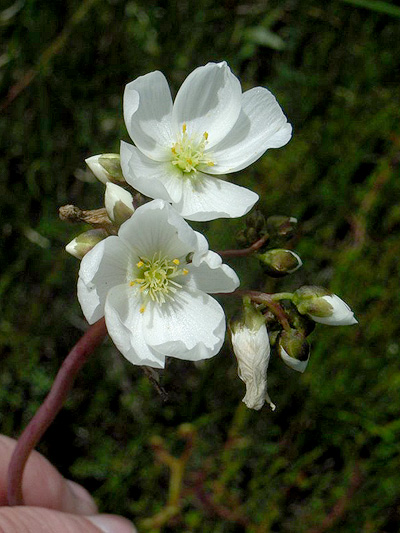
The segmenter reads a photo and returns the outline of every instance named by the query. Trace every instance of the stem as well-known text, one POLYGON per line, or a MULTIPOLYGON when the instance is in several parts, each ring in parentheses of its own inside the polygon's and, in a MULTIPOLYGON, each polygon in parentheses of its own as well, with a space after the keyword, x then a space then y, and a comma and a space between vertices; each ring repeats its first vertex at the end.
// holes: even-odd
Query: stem
POLYGON ((287 300, 292 300, 293 294, 293 293, 286 292, 283 292, 279 293, 271 294, 270 296, 273 301, 278 301, 286 299, 287 300))
POLYGON ((22 479, 25 465, 30 454, 61 409, 73 384, 76 375, 96 347, 100 345, 107 333, 104 317, 92 325, 70 352, 64 361, 45 400, 19 438, 10 461, 8 472, 8 502, 10 506, 23 505, 22 486, 22 479))
POLYGON ((292 293, 282 293, 270 294, 252 290, 237 290, 228 294, 244 298, 242 297, 248 296, 252 301, 256 303, 265 304, 274 314, 286 332, 291 330, 286 314, 284 310, 279 303, 274 300, 274 297, 281 295, 285 295, 286 296, 276 299, 291 299, 292 293), (287 297, 290 295, 290 298, 287 297))
POLYGON ((249 247, 242 249, 235 249, 220 251, 218 251, 218 254, 225 258, 230 257, 241 257, 249 255, 257 251, 266 243, 269 238, 269 234, 266 234, 258 240, 249 247))

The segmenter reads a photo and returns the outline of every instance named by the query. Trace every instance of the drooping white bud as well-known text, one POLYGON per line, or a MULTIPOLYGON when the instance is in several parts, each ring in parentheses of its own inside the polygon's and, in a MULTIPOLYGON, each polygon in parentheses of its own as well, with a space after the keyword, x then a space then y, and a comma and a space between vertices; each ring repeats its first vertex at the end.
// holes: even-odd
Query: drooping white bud
POLYGON ((106 183, 105 200, 105 206, 107 213, 111 220, 119 226, 131 217, 134 212, 133 202, 133 198, 131 194, 123 188, 113 183, 109 182, 106 183))
POLYGON ((230 326, 233 349, 238 362, 238 374, 240 378, 246 385, 246 394, 242 400, 248 408, 257 410, 261 409, 266 400, 273 411, 276 407, 272 402, 267 391, 267 372, 270 356, 270 344, 267 330, 264 319, 261 313, 257 311, 251 303, 244 301, 244 309, 243 318, 237 321, 231 322, 230 326))
POLYGON ((280 357, 285 364, 294 370, 303 373, 307 367, 310 355, 310 346, 302 332, 293 329, 289 331, 282 331, 279 337, 278 348, 278 352, 280 357))
POLYGON ((107 237, 108 235, 106 231, 102 229, 93 229, 85 232, 74 238, 71 242, 66 245, 65 250, 70 254, 79 259, 81 259, 99 242, 107 237))
POLYGON ((99 154, 85 159, 85 161, 97 179, 105 184, 109 182, 118 183, 124 183, 125 181, 124 176, 123 178, 120 162, 120 158, 119 154, 99 154))
POLYGON ((305 286, 297 290, 293 296, 293 302, 301 314, 306 314, 316 322, 332 326, 349 325, 356 324, 357 321, 350 307, 340 298, 336 294, 331 294, 325 289, 319 287, 305 286))

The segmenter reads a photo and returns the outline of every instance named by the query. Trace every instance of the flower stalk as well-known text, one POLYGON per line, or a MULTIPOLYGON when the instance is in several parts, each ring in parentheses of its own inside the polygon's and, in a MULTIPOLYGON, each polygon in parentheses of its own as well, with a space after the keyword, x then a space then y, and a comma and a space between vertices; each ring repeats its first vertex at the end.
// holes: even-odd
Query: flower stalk
POLYGON ((56 377, 49 393, 39 409, 21 435, 13 452, 8 469, 8 502, 9 506, 23 505, 22 481, 25 465, 30 454, 61 409, 73 384, 75 378, 81 368, 96 348, 100 345, 107 333, 104 317, 91 326, 70 352, 64 361, 56 377))
POLYGON ((225 258, 236 257, 245 257, 254 253, 260 249, 269 239, 269 235, 265 234, 259 239, 250 246, 246 248, 242 249, 234 249, 228 250, 218 251, 218 254, 225 258))

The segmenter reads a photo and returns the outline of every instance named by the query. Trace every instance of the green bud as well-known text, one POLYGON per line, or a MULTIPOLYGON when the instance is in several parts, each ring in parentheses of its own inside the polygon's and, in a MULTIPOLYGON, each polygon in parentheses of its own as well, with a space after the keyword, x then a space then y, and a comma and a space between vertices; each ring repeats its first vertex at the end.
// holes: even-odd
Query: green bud
POLYGON ((283 277, 296 271, 302 264, 301 258, 294 252, 290 250, 280 249, 273 249, 261 254, 257 254, 257 257, 266 270, 269 275, 273 277, 283 277))
POLYGON ((304 286, 295 291, 292 300, 300 314, 306 314, 321 317, 329 317, 332 315, 333 309, 329 302, 323 298, 330 295, 329 291, 321 287, 315 286, 304 286))
POLYGON ((265 228, 265 218, 262 212, 258 210, 255 210, 247 216, 245 220, 246 226, 249 228, 254 228, 258 234, 260 232, 265 228))
POLYGON ((283 308, 288 319, 289 325, 294 329, 299 331, 306 337, 314 331, 315 327, 315 322, 310 318, 306 315, 301 315, 298 311, 296 307, 291 302, 287 301, 281 301, 280 304, 283 308))
POLYGON ((246 235, 246 231, 243 229, 236 233, 236 241, 239 247, 240 246, 241 248, 245 248, 249 245, 248 240, 246 235))
POLYGON ((81 234, 70 242, 65 248, 68 253, 79 259, 81 259, 97 244, 108 236, 107 232, 103 229, 93 229, 85 232, 81 234))
POLYGON ((285 240, 289 239, 294 235, 297 223, 297 219, 293 217, 283 216, 279 215, 269 216, 266 223, 268 233, 274 238, 281 238, 285 240))
POLYGON ((119 183, 124 183, 125 181, 122 172, 119 154, 99 154, 101 155, 92 156, 86 159, 85 161, 98 180, 105 184, 108 182, 119 183))
POLYGON ((331 293, 324 288, 313 286, 304 286, 299 289, 293 294, 292 301, 296 306, 299 313, 309 315, 312 320, 323 324, 336 326, 343 325, 350 325, 358 323, 354 314, 348 305, 336 295, 331 293))
POLYGON ((303 334, 295 329, 288 331, 283 330, 279 338, 278 349, 279 355, 286 365, 295 370, 300 372, 304 372, 307 366, 310 354, 310 346, 303 334))

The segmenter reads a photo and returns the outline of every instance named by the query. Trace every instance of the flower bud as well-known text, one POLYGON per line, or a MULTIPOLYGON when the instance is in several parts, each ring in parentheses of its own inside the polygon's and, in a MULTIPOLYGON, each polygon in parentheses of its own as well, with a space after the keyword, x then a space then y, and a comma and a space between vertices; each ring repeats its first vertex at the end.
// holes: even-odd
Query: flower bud
POLYGON ((330 293, 324 288, 313 286, 303 286, 294 293, 292 301, 301 314, 306 314, 315 321, 323 324, 336 326, 343 325, 350 325, 358 323, 353 313, 348 305, 336 295, 330 293))
POLYGON ((261 232, 264 229, 265 225, 265 218, 262 212, 258 210, 253 210, 250 214, 246 216, 245 222, 247 227, 250 228, 254 228, 257 232, 261 232))
POLYGON ((256 310, 250 301, 244 301, 244 308, 243 317, 239 320, 231 322, 230 326, 233 350, 238 362, 238 374, 240 378, 246 385, 246 394, 242 400, 248 408, 258 410, 262 408, 266 400, 274 411, 275 406, 272 402, 267 392, 267 372, 270 356, 270 346, 267 329, 262 314, 256 310))
POLYGON ((119 226, 131 217, 134 212, 133 201, 132 195, 127 191, 114 183, 108 182, 106 183, 105 200, 105 206, 109 218, 119 226))
POLYGON ((77 237, 73 239, 70 243, 66 245, 65 250, 70 254, 79 259, 82 259, 85 255, 88 252, 97 244, 108 236, 107 232, 103 229, 93 229, 85 232, 81 234, 77 237))
POLYGON ((125 181, 122 172, 119 154, 100 154, 85 159, 85 161, 97 179, 105 184, 110 181, 114 183, 124 183, 125 181))
POLYGON ((276 238, 280 238, 286 240, 290 239, 294 235, 296 228, 297 223, 297 219, 293 217, 283 216, 279 215, 276 215, 268 217, 267 222, 267 230, 271 237, 276 238))
POLYGON ((265 268, 268 274, 272 277, 282 277, 292 273, 302 266, 301 258, 294 252, 290 250, 280 249, 273 249, 261 254, 257 254, 257 257, 265 268))
POLYGON ((303 373, 307 366, 310 354, 310 347, 304 335, 300 332, 293 329, 289 331, 282 331, 279 338, 278 349, 279 355, 285 364, 296 371, 303 373))
POLYGON ((282 300, 280 303, 281 307, 283 308, 289 323, 292 328, 299 331, 306 337, 314 331, 316 324, 309 316, 305 315, 301 315, 291 301, 286 301, 282 300))

